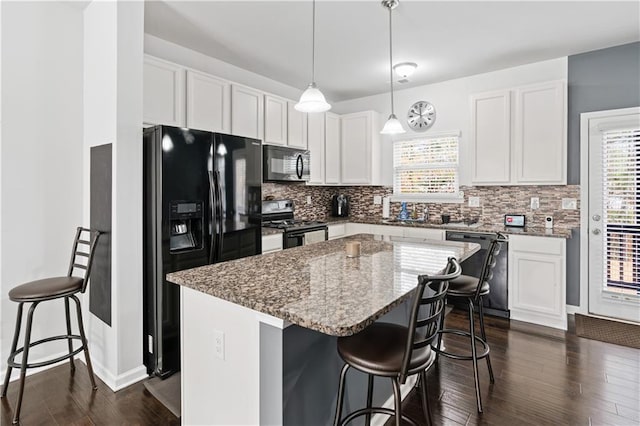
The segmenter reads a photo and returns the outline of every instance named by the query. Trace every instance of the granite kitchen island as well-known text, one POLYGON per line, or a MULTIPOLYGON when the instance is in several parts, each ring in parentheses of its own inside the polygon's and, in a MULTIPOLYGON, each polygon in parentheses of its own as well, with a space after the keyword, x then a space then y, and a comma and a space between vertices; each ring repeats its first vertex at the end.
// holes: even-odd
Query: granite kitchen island
MULTIPOLYGON (((169 274, 167 280, 181 286, 182 396, 182 424, 330 424, 333 417, 340 361, 335 346, 336 337, 357 333, 381 317, 388 322, 406 323, 408 312, 406 300, 412 296, 419 274, 438 274, 445 266, 449 257, 465 260, 480 248, 475 244, 378 236, 362 234, 349 237, 169 274), (345 255, 346 241, 361 241, 362 256, 348 259, 345 255)), ((357 383, 360 378, 354 377, 344 410, 360 403, 359 390, 367 388, 357 383)), ((376 381, 376 399, 383 403, 391 394, 390 389, 376 381)), ((408 393, 413 382, 409 380, 402 393, 408 393)))

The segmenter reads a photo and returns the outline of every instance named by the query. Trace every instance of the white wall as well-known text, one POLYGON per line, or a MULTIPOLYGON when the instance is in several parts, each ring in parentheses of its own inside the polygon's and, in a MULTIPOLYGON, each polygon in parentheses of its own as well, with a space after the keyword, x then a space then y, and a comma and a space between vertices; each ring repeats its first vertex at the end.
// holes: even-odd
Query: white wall
POLYGON ((296 88, 279 82, 212 57, 168 41, 159 38, 149 34, 144 34, 144 53, 207 73, 263 91, 294 100, 299 99, 304 88, 296 88))
MULTIPOLYGON (((0 158, 0 198, 2 207, 0 223, 1 242, 0 247, 1 341, 0 370, 4 375, 14 327, 17 304, 8 300, 8 290, 21 283, 44 277, 66 274, 75 228, 83 223, 82 208, 82 82, 83 54, 82 43, 83 23, 81 10, 56 2, 2 2, 1 35, 2 93, 1 97, 2 111, 0 158)), ((65 333, 63 304, 59 301, 40 305, 35 312, 32 339, 39 339, 45 336, 65 333)), ((29 359, 37 359, 66 351, 66 344, 61 342, 34 348, 29 359)))
MULTIPOLYGON (((394 91, 395 113, 408 132, 393 139, 403 139, 432 133, 459 130, 461 134, 460 143, 460 165, 467 164, 471 113, 469 98, 471 94, 496 90, 546 81, 567 79, 567 57, 555 59, 462 78, 408 89, 394 91), (417 133, 410 130, 406 123, 407 111, 412 104, 422 99, 430 102, 436 107, 436 122, 426 133, 417 133)), ((384 123, 391 111, 389 93, 377 95, 334 103, 332 111, 341 114, 366 110, 374 110, 380 112, 384 123)), ((391 138, 386 135, 383 139, 383 159, 388 159, 383 165, 385 175, 392 175, 392 153, 391 138)), ((470 168, 460 167, 460 184, 470 185, 470 168)))
MULTIPOLYGON (((84 157, 87 165, 91 146, 112 143, 113 191, 112 222, 112 323, 110 327, 92 315, 88 317, 89 339, 96 372, 107 385, 116 390, 147 376, 142 361, 142 125, 142 80, 144 3, 140 2, 92 2, 85 10, 84 49, 85 53, 84 112, 85 125, 84 142, 84 157)), ((89 195, 88 180, 89 170, 85 166, 85 219, 89 214, 89 195)))

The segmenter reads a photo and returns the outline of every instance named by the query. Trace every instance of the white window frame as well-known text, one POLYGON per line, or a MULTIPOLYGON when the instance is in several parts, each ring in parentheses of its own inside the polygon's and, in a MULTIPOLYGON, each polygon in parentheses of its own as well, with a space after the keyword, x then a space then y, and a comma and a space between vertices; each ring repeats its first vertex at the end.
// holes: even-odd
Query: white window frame
MULTIPOLYGON (((460 153, 461 149, 460 145, 461 133, 458 129, 458 131, 453 131, 430 133, 428 135, 416 134, 409 137, 394 140, 393 144, 397 143, 421 139, 436 139, 448 137, 458 137, 458 158, 456 168, 457 180, 456 178, 458 192, 450 194, 449 193, 427 194, 399 194, 395 193, 395 187, 396 167, 393 163, 393 170, 394 192, 390 199, 391 201, 398 202, 406 201, 411 202, 453 203, 464 203, 464 193, 459 190, 460 186, 460 153)), ((441 167, 432 167, 436 169, 441 167)))

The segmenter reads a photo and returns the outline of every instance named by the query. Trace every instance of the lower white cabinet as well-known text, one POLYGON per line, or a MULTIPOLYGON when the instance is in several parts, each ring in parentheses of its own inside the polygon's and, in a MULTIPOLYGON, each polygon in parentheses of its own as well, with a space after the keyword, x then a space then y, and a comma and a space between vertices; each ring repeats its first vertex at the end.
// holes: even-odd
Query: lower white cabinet
POLYGON ((509 268, 508 276, 509 296, 509 308, 511 312, 511 319, 524 321, 565 330, 567 329, 566 306, 566 278, 565 274, 566 254, 566 240, 558 238, 510 235, 509 240, 508 260, 509 268))
POLYGON ((342 224, 338 224, 328 225, 328 239, 330 240, 339 238, 343 237, 347 235, 346 228, 347 224, 345 223, 340 223, 342 224))
POLYGON ((283 233, 275 233, 277 234, 262 235, 262 254, 264 254, 283 250, 283 233))
POLYGON ((383 235, 402 237, 404 236, 404 228, 401 226, 376 225, 375 225, 370 225, 370 233, 374 234, 383 235))
POLYGON ((432 240, 445 240, 445 231, 440 229, 423 228, 411 227, 405 227, 403 236, 406 237, 416 238, 420 238, 432 240))

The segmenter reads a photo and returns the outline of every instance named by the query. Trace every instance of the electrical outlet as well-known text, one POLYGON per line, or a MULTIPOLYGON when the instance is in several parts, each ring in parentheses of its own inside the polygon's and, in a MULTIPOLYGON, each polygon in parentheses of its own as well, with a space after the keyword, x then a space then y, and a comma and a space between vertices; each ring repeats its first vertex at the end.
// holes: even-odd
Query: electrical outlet
POLYGON ((530 202, 530 207, 532 210, 539 209, 540 207, 539 197, 531 197, 530 202))
POLYGON ((311 205, 312 204, 312 200, 311 196, 308 196, 307 195, 306 200, 307 205, 311 205))
POLYGON ((224 332, 217 330, 213 330, 214 344, 214 354, 216 358, 223 360, 225 359, 224 336, 224 332))
POLYGON ((480 197, 476 197, 470 196, 469 199, 468 203, 469 207, 480 207, 480 197))
POLYGON ((577 209, 577 199, 573 198, 563 198, 562 201, 562 209, 568 209, 573 210, 577 209))
POLYGON ((373 204, 376 205, 381 205, 382 203, 382 196, 376 195, 375 197, 374 195, 373 204))

